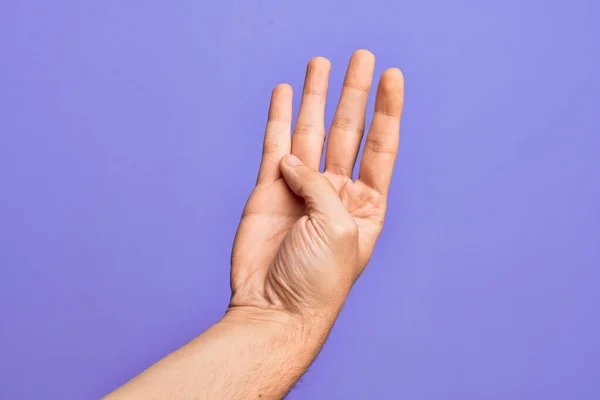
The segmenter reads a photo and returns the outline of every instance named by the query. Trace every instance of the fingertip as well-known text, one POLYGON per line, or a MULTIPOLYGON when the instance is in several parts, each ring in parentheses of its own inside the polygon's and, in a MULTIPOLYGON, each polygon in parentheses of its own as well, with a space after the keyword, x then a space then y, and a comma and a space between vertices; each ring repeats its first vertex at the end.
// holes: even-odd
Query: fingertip
POLYGON ((273 96, 282 97, 292 97, 293 93, 293 89, 292 86, 286 83, 281 83, 276 86, 273 90, 273 96))
POLYGON ((289 154, 283 158, 282 161, 282 165, 289 167, 295 167, 303 164, 303 162, 296 156, 292 154, 289 154))
POLYGON ((389 91, 402 91, 404 88, 404 78, 403 74, 401 70, 397 68, 390 68, 385 70, 382 74, 380 81, 380 85, 384 90, 389 91))
POLYGON ((268 123, 284 123, 285 130, 290 128, 286 125, 291 125, 292 115, 292 89, 290 85, 284 83, 276 86, 272 91, 270 104, 268 118, 268 123))
POLYGON ((318 70, 329 71, 331 68, 331 62, 326 58, 321 56, 317 56, 310 60, 307 68, 310 70, 318 70))
POLYGON ((404 101, 404 80, 402 72, 396 68, 389 68, 382 75, 378 87, 375 105, 375 111, 381 113, 397 118, 401 118, 404 101))
POLYGON ((358 49, 353 53, 352 58, 352 59, 356 59, 357 61, 366 63, 373 64, 375 63, 375 55, 370 51, 366 49, 358 49))

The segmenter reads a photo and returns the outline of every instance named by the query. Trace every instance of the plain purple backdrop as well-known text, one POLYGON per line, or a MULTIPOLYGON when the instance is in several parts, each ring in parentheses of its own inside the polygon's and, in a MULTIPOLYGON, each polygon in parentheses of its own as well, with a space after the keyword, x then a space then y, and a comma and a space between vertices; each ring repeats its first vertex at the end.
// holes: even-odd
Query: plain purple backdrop
POLYGON ((242 208, 256 178, 270 92, 277 83, 288 82, 295 87, 295 111, 307 60, 322 54, 333 62, 327 118, 330 122, 351 51, 367 47, 378 56, 377 74, 394 65, 403 69, 406 80, 406 108, 386 225, 370 265, 356 285, 322 353, 289 399, 600 399, 600 31, 600 5, 594 0, 273 1, 17 0, 0 4, 0 399, 94 399, 111 390, 217 321, 227 305, 230 248, 242 208))

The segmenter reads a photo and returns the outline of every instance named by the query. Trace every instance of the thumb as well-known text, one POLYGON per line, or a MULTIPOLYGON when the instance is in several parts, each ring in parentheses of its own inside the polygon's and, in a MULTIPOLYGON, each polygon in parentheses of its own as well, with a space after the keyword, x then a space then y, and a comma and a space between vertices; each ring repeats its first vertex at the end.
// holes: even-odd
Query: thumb
POLYGON ((280 167, 283 178, 289 187, 295 194, 304 199, 310 213, 316 212, 323 213, 333 220, 343 220, 348 218, 349 216, 338 194, 326 177, 303 163, 300 159, 295 156, 290 154, 282 160, 280 167))

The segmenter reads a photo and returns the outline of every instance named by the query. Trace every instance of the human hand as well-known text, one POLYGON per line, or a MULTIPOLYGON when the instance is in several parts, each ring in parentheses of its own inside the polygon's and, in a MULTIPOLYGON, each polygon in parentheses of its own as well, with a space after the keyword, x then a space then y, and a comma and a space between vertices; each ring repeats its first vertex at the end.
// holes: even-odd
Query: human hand
POLYGON ((364 146, 358 179, 351 179, 364 131, 367 100, 371 85, 375 59, 367 50, 357 50, 350 60, 341 96, 329 133, 324 172, 318 172, 325 138, 324 113, 330 67, 329 61, 323 58, 315 58, 308 64, 299 114, 291 137, 292 103, 292 88, 287 84, 278 85, 273 92, 264 141, 263 155, 257 182, 244 210, 232 250, 231 269, 232 297, 228 314, 237 315, 252 314, 252 318, 276 319, 283 316, 305 331, 310 327, 311 334, 324 339, 341 308, 351 287, 367 265, 382 227, 386 211, 386 200, 399 140, 399 127, 403 104, 403 77, 399 69, 388 69, 382 74, 377 90, 374 115, 364 146))
POLYGON ((164 358, 106 397, 112 399, 178 398, 233 399, 281 399, 306 370, 322 345, 352 285, 366 266, 382 226, 386 209, 386 200, 399 140, 399 126, 403 103, 403 77, 398 69, 389 69, 382 74, 376 96, 374 117, 366 139, 358 180, 352 180, 352 173, 364 131, 366 105, 374 67, 374 56, 367 51, 359 49, 350 61, 339 104, 330 130, 324 172, 318 172, 325 135, 324 111, 330 63, 322 58, 313 59, 308 66, 300 111, 293 135, 290 139, 292 91, 288 85, 279 85, 273 93, 265 137, 263 156, 257 183, 246 205, 233 247, 231 276, 232 296, 229 309, 224 318, 184 346, 164 358))

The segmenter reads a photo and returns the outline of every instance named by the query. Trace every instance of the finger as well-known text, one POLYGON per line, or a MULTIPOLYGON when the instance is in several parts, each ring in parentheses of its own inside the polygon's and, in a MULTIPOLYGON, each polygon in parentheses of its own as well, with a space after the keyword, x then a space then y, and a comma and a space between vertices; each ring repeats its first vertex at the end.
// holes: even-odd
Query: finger
POLYGON ((257 182, 258 184, 265 183, 269 183, 279 179, 281 175, 279 165, 280 161, 285 155, 290 153, 290 140, 292 112, 292 89, 290 85, 284 84, 279 84, 273 91, 271 99, 267 124, 264 138, 262 159, 257 182))
POLYGON ((325 170, 336 174, 345 175, 351 178, 357 156, 364 132, 366 108, 369 92, 371 87, 373 71, 375 64, 375 56, 367 50, 358 50, 353 55, 349 63, 340 99, 331 127, 327 147, 326 155, 325 170))
POLYGON ((310 61, 307 68, 301 104, 292 139, 292 153, 302 160, 307 165, 315 169, 319 168, 325 136, 324 115, 330 69, 331 64, 328 60, 322 57, 317 57, 310 61))
POLYGON ((339 196, 327 178, 302 162, 300 159, 293 155, 288 155, 281 163, 281 171, 284 179, 292 191, 298 196, 303 198, 308 209, 309 213, 315 213, 324 214, 328 219, 335 220, 343 220, 348 218, 348 214, 339 196))
POLYGON ((393 68, 385 71, 382 75, 378 86, 373 120, 366 139, 360 166, 359 180, 381 193, 387 193, 391 179, 394 164, 398 149, 400 121, 403 107, 404 87, 404 79, 400 70, 393 68))

